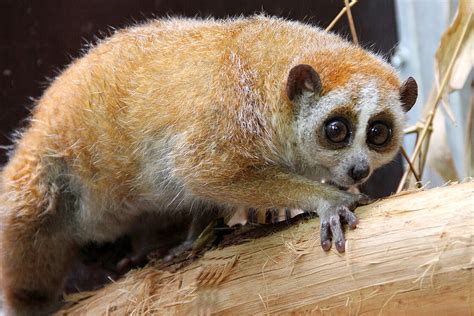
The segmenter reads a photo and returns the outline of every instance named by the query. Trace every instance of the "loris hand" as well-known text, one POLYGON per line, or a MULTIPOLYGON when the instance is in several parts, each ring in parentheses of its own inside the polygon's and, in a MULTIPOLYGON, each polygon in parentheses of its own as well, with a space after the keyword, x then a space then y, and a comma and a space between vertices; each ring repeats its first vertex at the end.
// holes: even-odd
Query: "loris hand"
POLYGON ((320 237, 321 247, 326 251, 330 251, 332 244, 332 240, 334 240, 337 251, 341 253, 345 251, 345 240, 341 222, 341 218, 347 223, 351 229, 355 229, 358 223, 358 220, 356 216, 352 211, 356 206, 363 205, 370 203, 370 199, 366 196, 362 194, 348 194, 346 201, 334 205, 330 205, 317 211, 318 215, 320 218, 320 237))

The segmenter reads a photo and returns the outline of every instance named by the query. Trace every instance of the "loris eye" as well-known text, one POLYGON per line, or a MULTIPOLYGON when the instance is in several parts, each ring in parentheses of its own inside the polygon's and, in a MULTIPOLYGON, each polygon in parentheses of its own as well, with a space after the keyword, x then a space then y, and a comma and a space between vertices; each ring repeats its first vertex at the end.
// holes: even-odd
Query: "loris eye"
POLYGON ((347 141, 350 135, 350 132, 349 127, 346 121, 342 119, 338 118, 337 118, 326 123, 325 128, 326 137, 333 143, 341 143, 347 141))
POLYGON ((367 133, 367 142, 372 145, 379 146, 381 146, 387 143, 390 138, 392 132, 390 127, 386 124, 382 122, 375 122, 370 126, 369 127, 367 133))

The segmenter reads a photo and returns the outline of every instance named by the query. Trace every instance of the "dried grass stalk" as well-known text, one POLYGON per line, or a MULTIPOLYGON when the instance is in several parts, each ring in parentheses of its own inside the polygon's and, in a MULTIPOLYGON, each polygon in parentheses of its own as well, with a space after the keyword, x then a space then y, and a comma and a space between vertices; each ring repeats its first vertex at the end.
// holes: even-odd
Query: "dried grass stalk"
MULTIPOLYGON (((430 148, 429 144, 432 133, 434 119, 440 104, 446 104, 440 101, 447 100, 447 94, 456 89, 460 89, 464 84, 472 67, 472 50, 474 43, 474 2, 470 0, 460 0, 456 16, 451 24, 442 36, 441 41, 436 53, 435 74, 435 88, 429 98, 425 106, 423 122, 423 126, 421 130, 417 132, 418 137, 410 160, 414 163, 418 162, 419 166, 418 171, 418 177, 422 177, 425 164, 428 152, 432 156, 431 161, 435 162, 434 167, 438 172, 442 176, 446 179, 457 179, 457 174, 446 138, 442 131, 435 129, 435 133, 438 133, 434 148, 430 148), (434 149, 435 153, 430 153, 434 149)), ((410 171, 414 170, 409 165, 405 171, 399 184, 397 192, 401 191, 405 188, 410 187, 413 182, 410 178, 410 171)), ((452 117, 451 111, 447 105, 444 105, 447 115, 452 117)))

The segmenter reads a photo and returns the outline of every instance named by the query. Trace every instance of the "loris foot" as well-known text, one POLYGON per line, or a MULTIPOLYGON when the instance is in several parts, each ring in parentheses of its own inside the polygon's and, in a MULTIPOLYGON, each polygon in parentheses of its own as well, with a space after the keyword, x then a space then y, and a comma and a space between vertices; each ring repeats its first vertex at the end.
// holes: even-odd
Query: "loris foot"
POLYGON ((164 258, 164 262, 170 262, 184 253, 191 250, 196 253, 203 249, 207 245, 211 242, 215 240, 215 236, 214 231, 217 225, 217 220, 211 220, 201 233, 196 238, 196 232, 198 232, 197 226, 195 221, 191 226, 189 235, 187 239, 183 242, 177 246, 171 249, 168 254, 164 258))
POLYGON ((164 262, 169 262, 186 252, 191 251, 191 255, 195 255, 200 253, 205 250, 209 249, 212 245, 218 242, 222 239, 223 235, 227 234, 231 231, 227 225, 225 225, 223 218, 218 218, 210 221, 206 227, 201 232, 198 237, 194 237, 197 230, 195 227, 190 230, 192 232, 185 241, 170 250, 168 254, 164 258, 164 262))
POLYGON ((194 241, 192 240, 186 240, 177 246, 171 249, 169 252, 163 259, 166 262, 170 262, 174 259, 180 256, 186 252, 192 250, 193 248, 194 241))
POLYGON ((121 274, 124 274, 130 270, 136 268, 145 266, 148 261, 147 254, 148 253, 140 253, 135 255, 121 259, 117 264, 116 267, 117 272, 121 274))

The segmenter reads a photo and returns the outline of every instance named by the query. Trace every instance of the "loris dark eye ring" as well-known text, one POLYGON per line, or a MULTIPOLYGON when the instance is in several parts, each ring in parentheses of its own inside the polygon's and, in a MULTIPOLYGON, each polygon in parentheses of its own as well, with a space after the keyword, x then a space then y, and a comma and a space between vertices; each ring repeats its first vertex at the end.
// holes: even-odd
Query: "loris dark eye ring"
POLYGON ((325 125, 325 133, 328 140, 333 143, 341 143, 346 142, 348 138, 350 135, 350 130, 348 125, 346 121, 342 119, 338 118, 330 121, 325 125))
POLYGON ((375 122, 370 126, 369 127, 367 133, 367 142, 372 145, 379 146, 385 145, 389 140, 391 136, 392 131, 390 127, 386 124, 382 122, 375 122))

